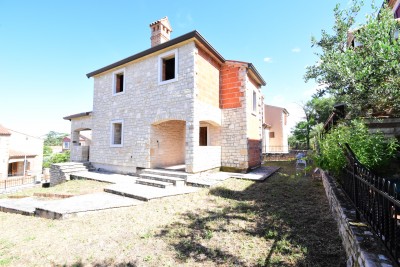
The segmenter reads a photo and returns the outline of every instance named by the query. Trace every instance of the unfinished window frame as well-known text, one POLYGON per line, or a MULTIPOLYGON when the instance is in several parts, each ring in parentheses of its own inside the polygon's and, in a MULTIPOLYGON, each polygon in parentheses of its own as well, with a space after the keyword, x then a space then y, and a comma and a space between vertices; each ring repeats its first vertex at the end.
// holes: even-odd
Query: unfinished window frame
POLYGON ((124 139, 124 120, 122 119, 115 119, 111 121, 110 126, 110 147, 123 147, 124 139), (116 124, 120 124, 121 126, 121 140, 119 144, 117 143, 116 145, 115 140, 115 126, 116 124))
POLYGON ((125 68, 117 70, 112 73, 112 93, 115 97, 115 95, 119 95, 124 94, 126 90, 126 85, 125 87, 126 81, 125 68), (117 77, 122 74, 123 75, 122 90, 123 91, 117 92, 117 81, 118 81, 117 77))
POLYGON ((159 85, 166 84, 174 82, 178 80, 178 61, 179 63, 178 56, 178 49, 174 49, 174 50, 169 51, 159 55, 158 58, 158 83, 159 85), (173 58, 176 59, 175 60, 174 69, 174 77, 173 79, 163 80, 164 68, 164 60, 173 58))
POLYGON ((210 129, 209 125, 204 124, 200 124, 199 126, 199 146, 210 146, 210 129), (206 134, 207 136, 206 145, 201 145, 200 142, 200 136, 201 130, 200 130, 202 127, 206 128, 206 134))

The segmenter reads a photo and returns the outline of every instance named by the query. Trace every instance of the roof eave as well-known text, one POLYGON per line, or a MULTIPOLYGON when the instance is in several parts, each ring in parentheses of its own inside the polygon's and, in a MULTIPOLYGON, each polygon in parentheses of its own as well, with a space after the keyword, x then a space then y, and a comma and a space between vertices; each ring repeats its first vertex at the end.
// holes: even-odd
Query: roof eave
POLYGON ((86 116, 90 116, 92 113, 92 111, 87 111, 89 112, 84 112, 76 114, 70 115, 62 118, 65 120, 70 120, 71 122, 71 119, 82 117, 86 116))
POLYGON ((266 84, 265 80, 262 77, 255 67, 252 63, 248 63, 248 68, 252 71, 254 75, 258 80, 259 83, 263 86, 267 85, 266 84))
POLYGON ((204 46, 219 60, 223 63, 225 60, 205 39, 200 33, 195 30, 186 34, 180 36, 171 40, 153 47, 116 62, 94 71, 85 75, 89 78, 104 72, 141 58, 151 54, 191 39, 194 38, 204 46))

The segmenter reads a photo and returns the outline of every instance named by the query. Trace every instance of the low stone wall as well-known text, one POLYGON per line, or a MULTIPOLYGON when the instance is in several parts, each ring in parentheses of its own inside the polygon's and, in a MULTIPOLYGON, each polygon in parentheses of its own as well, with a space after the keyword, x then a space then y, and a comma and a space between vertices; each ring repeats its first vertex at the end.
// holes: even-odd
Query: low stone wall
POLYGON ((324 172, 322 172, 322 180, 331 209, 338 225, 340 235, 348 258, 347 261, 347 266, 387 266, 385 267, 396 266, 390 258, 381 241, 374 235, 369 226, 365 223, 356 219, 356 213, 350 201, 341 189, 337 184, 335 180, 324 172))
POLYGON ((298 153, 302 153, 306 155, 307 155, 308 151, 306 150, 290 150, 289 153, 264 153, 263 156, 263 160, 266 161, 288 161, 295 160, 298 153))
POLYGON ((68 180, 70 180, 70 174, 73 173, 83 171, 87 171, 87 167, 83 164, 82 163, 66 162, 68 163, 64 163, 52 164, 50 170, 50 186, 54 186, 58 184, 62 183, 68 180))

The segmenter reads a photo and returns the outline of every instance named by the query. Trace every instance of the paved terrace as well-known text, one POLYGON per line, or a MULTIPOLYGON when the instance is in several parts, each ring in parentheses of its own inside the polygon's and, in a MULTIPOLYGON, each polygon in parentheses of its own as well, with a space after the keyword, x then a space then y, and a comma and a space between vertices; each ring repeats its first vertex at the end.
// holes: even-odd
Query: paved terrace
POLYGON ((76 196, 64 199, 48 200, 41 198, 30 197, 18 199, 0 199, 0 211, 16 213, 26 215, 36 216, 53 219, 62 219, 90 212, 107 209, 124 207, 137 205, 153 199, 191 193, 198 191, 202 187, 212 187, 231 177, 235 178, 246 179, 257 181, 263 181, 279 169, 275 167, 261 167, 247 174, 239 174, 223 172, 211 172, 187 176, 187 184, 192 186, 187 186, 164 188, 153 187, 134 183, 138 177, 133 176, 108 173, 86 172, 74 173, 75 179, 90 179, 111 184, 105 188, 105 192, 76 196))

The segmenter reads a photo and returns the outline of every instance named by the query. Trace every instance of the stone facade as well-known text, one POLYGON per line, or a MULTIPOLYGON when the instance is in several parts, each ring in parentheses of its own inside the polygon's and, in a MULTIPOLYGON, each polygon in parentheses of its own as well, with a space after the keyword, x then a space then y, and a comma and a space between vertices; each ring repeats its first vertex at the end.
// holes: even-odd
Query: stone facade
MULTIPOLYGON (((79 128, 92 128, 92 140, 89 159, 94 167, 122 173, 136 173, 138 168, 162 168, 171 165, 185 165, 186 172, 195 173, 224 166, 240 169, 244 171, 261 163, 262 118, 263 114, 262 104, 263 98, 260 89, 265 83, 250 63, 226 61, 196 32, 176 38, 179 42, 173 40, 157 45, 126 62, 112 65, 87 75, 94 78, 94 89, 93 110, 86 124, 91 126, 80 125, 79 128), (164 80, 166 74, 162 71, 173 58, 175 71, 168 80, 164 80), (255 92, 257 101, 256 110, 252 109, 253 96, 255 92), (123 76, 123 83, 119 84, 116 92, 115 81, 123 76), (112 139, 114 135, 118 135, 118 144, 113 146, 112 139), (206 139, 206 144, 200 144, 200 135, 206 139), (122 128, 122 137, 114 128, 122 128), (235 76, 238 81, 233 81, 231 76, 235 76), (193 34, 192 38, 182 39, 193 34), (237 101, 236 105, 228 104, 237 101)), ((73 128, 77 128, 79 117, 69 115, 73 128)), ((70 150, 73 159, 74 150, 70 150)))
POLYGON ((356 219, 355 210, 350 202, 340 187, 339 188, 334 180, 324 172, 322 172, 322 179, 326 194, 333 214, 336 220, 343 245, 346 251, 347 259, 347 266, 352 266, 356 267, 363 266, 384 266, 386 267, 395 266, 380 240, 374 235, 370 227, 365 223, 356 219))
POLYGON ((241 171, 245 171, 261 164, 262 135, 263 101, 260 86, 255 85, 251 78, 247 73, 247 63, 230 61, 226 63, 221 72, 221 76, 222 84, 220 94, 220 104, 223 113, 222 134, 222 166, 232 168, 241 171), (253 106, 253 93, 255 93, 256 100, 255 109, 253 106))

